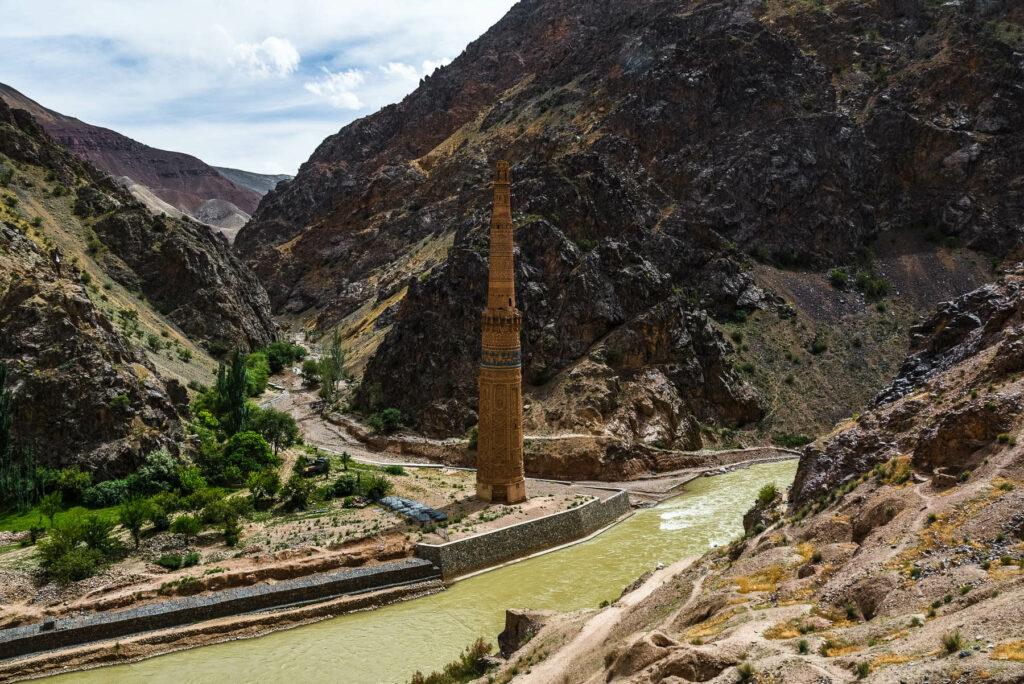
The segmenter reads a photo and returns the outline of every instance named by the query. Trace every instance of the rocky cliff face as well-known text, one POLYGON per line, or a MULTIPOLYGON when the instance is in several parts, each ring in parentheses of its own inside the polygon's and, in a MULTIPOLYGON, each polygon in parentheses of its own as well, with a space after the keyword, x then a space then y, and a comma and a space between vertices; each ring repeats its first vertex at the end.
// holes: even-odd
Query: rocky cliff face
POLYGON ((1024 407, 1024 398, 1016 387, 1016 377, 1024 368, 1024 349, 1022 317, 1024 310, 1024 271, 1018 263, 999 281, 971 292, 956 300, 940 305, 934 315, 912 329, 911 352, 894 381, 880 393, 875 407, 804 450, 789 504, 794 509, 824 495, 859 474, 893 458, 908 456, 914 469, 952 481, 980 465, 991 449, 1009 438, 1024 407))
POLYGON ((276 334, 266 295, 252 274, 230 252, 225 242, 194 222, 152 216, 113 181, 54 142, 28 112, 10 109, 0 100, 0 329, 0 360, 10 368, 17 408, 14 422, 17 439, 31 447, 41 462, 54 465, 79 464, 94 470, 98 476, 116 476, 131 471, 147 451, 161 445, 174 449, 182 437, 178 419, 187 411, 188 397, 181 379, 209 381, 213 363, 196 342, 214 350, 263 346, 276 334))
POLYGON ((0 96, 11 108, 27 110, 51 136, 75 155, 114 177, 127 177, 147 188, 163 201, 184 212, 215 227, 233 230, 246 221, 264 193, 223 174, 217 169, 190 155, 153 148, 112 130, 92 125, 42 106, 11 87, 0 83, 0 96), (222 204, 221 211, 214 215, 203 209, 209 200, 219 200, 222 204))
POLYGON ((1024 615, 1019 608, 1024 594, 1024 446, 1018 443, 1024 409, 1024 266, 1017 264, 1001 280, 945 305, 914 332, 914 348, 896 381, 879 397, 881 402, 810 449, 802 457, 786 515, 779 500, 758 502, 744 518, 745 533, 725 547, 713 550, 684 569, 661 571, 641 590, 592 616, 586 612, 558 617, 546 616, 526 645, 508 644, 506 661, 488 675, 501 682, 598 681, 640 683, 701 681, 828 682, 1024 682, 1024 615))
MULTIPOLYGON (((358 121, 323 142, 295 178, 268 194, 238 240, 238 248, 266 284, 275 309, 327 328, 342 324, 364 374, 359 406, 397 405, 419 426, 433 433, 459 433, 474 422, 478 314, 483 305, 490 162, 499 157, 513 160, 513 209, 516 216, 527 397, 569 430, 616 423, 620 404, 655 407, 657 418, 649 431, 640 417, 632 436, 688 445, 696 419, 741 426, 760 419, 771 396, 786 393, 781 376, 754 396, 723 355, 716 325, 700 323, 700 309, 720 322, 760 309, 781 318, 794 313, 757 275, 756 261, 784 268, 873 267, 872 254, 883 236, 933 252, 942 241, 1001 253, 1020 240, 1021 183, 1022 142, 1021 59, 1004 28, 1021 23, 1020 9, 992 3, 943 7, 928 2, 662 1, 620 3, 524 0, 451 64, 430 77, 404 101, 358 121), (590 412, 578 421, 543 398, 580 384, 590 412), (639 343, 652 358, 633 355, 632 343, 639 343)), ((874 378, 860 389, 865 398, 878 389, 874 378)), ((821 314, 800 325, 831 325, 821 314)))

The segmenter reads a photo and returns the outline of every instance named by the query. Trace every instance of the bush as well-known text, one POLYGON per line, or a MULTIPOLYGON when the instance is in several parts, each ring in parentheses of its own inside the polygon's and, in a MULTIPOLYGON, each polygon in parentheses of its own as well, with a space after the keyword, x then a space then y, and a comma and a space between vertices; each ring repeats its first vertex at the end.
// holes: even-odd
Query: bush
POLYGON ((839 267, 829 269, 828 276, 829 283, 836 289, 844 289, 847 287, 849 279, 849 274, 846 268, 839 267))
POLYGON ((445 665, 442 673, 434 672, 426 676, 417 671, 410 680, 411 684, 451 684, 477 678, 487 672, 487 663, 486 658, 494 647, 482 638, 478 638, 474 643, 466 648, 457 659, 445 665))
POLYGON ((947 654, 952 654, 960 651, 963 647, 964 642, 960 632, 957 630, 945 633, 941 638, 943 646, 947 654))
POLYGON ((252 496, 254 506, 258 508, 269 505, 277 494, 281 486, 280 479, 276 470, 272 468, 268 468, 257 472, 250 473, 246 481, 246 487, 249 489, 252 496))
POLYGON ((255 352, 246 356, 245 360, 246 394, 251 397, 255 397, 261 395, 265 390, 269 379, 270 371, 269 363, 266 355, 261 352, 255 352))
POLYGON ((85 547, 76 547, 55 559, 46 569, 48 576, 59 583, 64 584, 85 579, 97 573, 105 563, 105 559, 102 553, 85 547))
POLYGON ((772 438, 773 442, 778 446, 788 448, 799 448, 813 441, 811 437, 802 434, 784 433, 775 433, 772 438))
POLYGON ((884 278, 872 271, 859 271, 855 281, 857 289, 861 291, 867 300, 874 301, 884 297, 890 292, 890 285, 884 278))
POLYGON ((290 510, 303 510, 308 507, 309 503, 314 491, 314 484, 297 474, 293 474, 280 492, 284 507, 290 510))
POLYGON ((170 570, 177 570, 186 567, 191 567, 197 565, 200 560, 200 554, 194 550, 183 555, 175 553, 165 554, 158 558, 155 563, 160 566, 170 570))
POLYGON ((321 376, 320 365, 315 361, 310 359, 303 362, 301 373, 305 384, 312 387, 319 385, 321 376))
POLYGON ((797 645, 797 649, 799 654, 809 654, 809 643, 807 639, 800 639, 797 645))
POLYGON ((779 495, 777 486, 773 483, 768 483, 761 487, 757 496, 757 503, 761 506, 766 506, 772 503, 779 495))
POLYGON ((132 494, 132 482, 127 479, 118 479, 101 482, 85 490, 82 496, 82 501, 87 507, 96 508, 115 506, 119 505, 130 498, 132 494))
POLYGON ((280 341, 272 343, 265 348, 264 352, 268 362, 270 370, 272 374, 278 374, 287 366, 294 362, 305 358, 306 354, 306 350, 302 346, 283 341, 280 341))
POLYGON ((385 476, 372 474, 360 481, 361 493, 372 500, 377 501, 388 495, 392 489, 392 484, 385 476))
POLYGON ((389 465, 384 467, 384 472, 390 475, 397 476, 402 476, 407 474, 402 465, 389 465))
POLYGON ((241 536, 242 528, 237 515, 232 515, 224 519, 223 532, 225 543, 228 547, 234 547, 239 543, 241 536))
POLYGON ((184 514, 175 518, 171 524, 170 531, 176 534, 181 534, 187 538, 194 537, 199 533, 202 528, 200 519, 192 515, 184 514))
POLYGON ((377 432, 383 434, 389 434, 394 432, 402 426, 403 420, 402 414, 398 409, 392 408, 386 408, 371 415, 367 423, 377 432))
POLYGON ((358 490, 356 478, 349 475, 345 475, 337 480, 331 485, 330 492, 331 496, 339 498, 346 497, 356 494, 358 490))
POLYGON ((222 477, 227 467, 232 466, 238 469, 242 477, 247 477, 249 473, 280 464, 280 460, 272 452, 270 446, 263 436, 255 432, 245 431, 233 434, 225 446, 221 462, 221 469, 222 477))
POLYGON ((737 674, 738 672, 740 682, 746 682, 752 680, 756 672, 754 668, 750 663, 744 662, 737 666, 737 674))
POLYGON ((63 583, 81 580, 93 575, 107 562, 121 552, 121 546, 111 535, 114 524, 93 514, 82 517, 76 517, 50 530, 50 535, 37 546, 41 567, 48 578, 63 583))
POLYGON ((179 472, 181 465, 179 459, 173 456, 165 449, 160 449, 151 452, 146 456, 143 464, 137 471, 135 481, 137 493, 141 495, 149 495, 172 490, 180 485, 179 472))
POLYGON ((130 532, 136 548, 139 548, 141 528, 151 515, 151 506, 150 502, 137 498, 129 500, 122 504, 119 513, 119 519, 122 525, 130 532))

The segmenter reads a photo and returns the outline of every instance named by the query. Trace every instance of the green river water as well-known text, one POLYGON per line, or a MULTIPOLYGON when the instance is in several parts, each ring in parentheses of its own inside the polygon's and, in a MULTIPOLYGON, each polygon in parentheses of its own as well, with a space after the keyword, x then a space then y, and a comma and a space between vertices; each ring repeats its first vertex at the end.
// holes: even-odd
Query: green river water
POLYGON ((625 586, 661 561, 666 564, 728 542, 742 532, 741 518, 761 486, 771 481, 784 490, 795 476, 796 460, 758 465, 717 476, 698 479, 686 485, 682 495, 642 511, 586 542, 460 581, 438 594, 361 613, 351 614, 254 639, 236 641, 178 652, 134 663, 56 677, 47 681, 64 684, 145 682, 157 684, 291 682, 343 682, 347 684, 405 683, 414 671, 439 669, 479 635, 493 642, 503 626, 505 608, 514 607, 567 611, 596 606, 603 600, 615 600, 625 586))

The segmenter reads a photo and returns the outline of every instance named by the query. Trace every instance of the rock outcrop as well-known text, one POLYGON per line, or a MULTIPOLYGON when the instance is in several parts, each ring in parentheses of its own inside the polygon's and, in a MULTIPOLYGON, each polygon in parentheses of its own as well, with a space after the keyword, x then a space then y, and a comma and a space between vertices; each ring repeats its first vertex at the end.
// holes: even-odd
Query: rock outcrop
MULTIPOLYGON (((963 245, 1001 255, 1020 242, 1024 189, 1014 180, 1024 174, 1024 94, 1016 87, 1022 60, 992 22, 1022 22, 1019 9, 909 2, 780 2, 643 0, 624 4, 526 0, 403 101, 349 125, 323 142, 296 176, 267 194, 236 246, 266 284, 275 309, 327 330, 341 323, 364 371, 358 407, 399 406, 414 425, 432 434, 458 435, 475 422, 476 339, 484 290, 489 162, 498 157, 514 160, 513 171, 527 400, 571 430, 599 428, 643 442, 692 447, 696 421, 739 427, 761 420, 774 387, 751 388, 722 361, 715 327, 701 324, 701 310, 722 323, 756 310, 791 316, 792 309, 755 277, 755 263, 820 270, 842 264, 869 270, 881 238, 935 252, 939 243, 963 245), (545 397, 582 384, 588 410, 578 413, 545 397), (633 343, 645 336, 644 346, 658 358, 629 357, 633 343), (624 416, 615 407, 632 403, 654 413, 624 416)), ((823 312, 809 326, 830 324, 823 312)), ((848 383, 869 382, 849 373, 848 383)))

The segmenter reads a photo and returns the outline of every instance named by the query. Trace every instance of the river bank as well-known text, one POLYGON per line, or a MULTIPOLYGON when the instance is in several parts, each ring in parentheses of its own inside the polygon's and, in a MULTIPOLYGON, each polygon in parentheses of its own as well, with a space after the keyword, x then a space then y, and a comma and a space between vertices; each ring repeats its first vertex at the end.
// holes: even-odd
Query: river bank
MULTIPOLYGON (((505 608, 520 606, 558 610, 594 609, 602 600, 614 600, 625 586, 654 566, 685 556, 699 554, 734 537, 741 530, 740 517, 750 505, 760 485, 770 480, 784 487, 793 478, 794 461, 751 466, 750 470, 694 480, 682 495, 638 513, 587 541, 471 577, 427 597, 320 621, 298 630, 276 631, 258 640, 236 640, 249 635, 222 631, 216 639, 228 642, 197 650, 181 644, 147 644, 145 655, 125 651, 127 642, 106 644, 91 657, 92 667, 145 658, 139 662, 53 680, 83 682, 211 682, 229 676, 237 682, 265 681, 268 676, 297 677, 303 681, 333 681, 330 672, 348 671, 347 682, 405 682, 414 669, 440 668, 477 636, 494 637, 502 626, 505 608), (384 648, 402 653, 401 663, 379 657, 384 648), (160 650, 189 649, 152 659, 160 650), (181 672, 192 673, 182 680, 181 672)), ((283 627, 296 626, 290 619, 283 627)), ((275 630, 265 623, 260 629, 275 630)))

